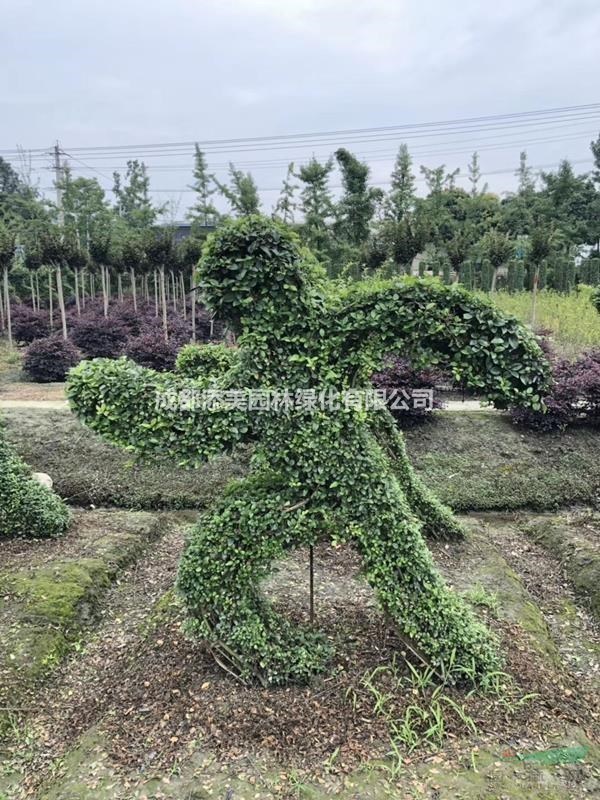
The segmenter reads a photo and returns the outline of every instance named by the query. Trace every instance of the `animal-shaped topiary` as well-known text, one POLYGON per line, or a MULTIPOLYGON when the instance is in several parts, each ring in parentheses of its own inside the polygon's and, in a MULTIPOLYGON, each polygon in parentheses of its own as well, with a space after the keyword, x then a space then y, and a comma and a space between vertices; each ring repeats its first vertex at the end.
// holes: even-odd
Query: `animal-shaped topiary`
POLYGON ((72 371, 68 391, 73 410, 98 433, 143 455, 159 455, 192 465, 250 439, 256 442, 249 476, 229 488, 213 510, 201 516, 182 557, 178 583, 187 611, 190 630, 209 642, 218 661, 245 680, 257 679, 266 684, 303 681, 325 667, 331 648, 316 629, 293 625, 262 596, 259 585, 273 561, 291 548, 325 537, 354 543, 362 556, 364 571, 384 611, 395 622, 408 647, 438 669, 475 677, 497 668, 500 661, 494 638, 439 576, 422 536, 461 537, 461 526, 417 478, 406 456, 403 440, 387 411, 321 404, 317 393, 369 387, 369 378, 387 352, 407 353, 451 368, 455 376, 499 406, 520 403, 538 406, 547 381, 547 365, 533 335, 466 291, 419 279, 359 282, 342 289, 329 285, 312 258, 301 250, 293 233, 268 219, 250 217, 224 224, 208 239, 199 268, 199 287, 208 305, 238 335, 238 358, 220 378, 190 379, 147 371, 125 360, 85 362, 72 371), (285 389, 303 402, 262 414, 226 399, 234 388, 244 394, 285 389), (225 398, 212 405, 156 403, 156 396, 182 396, 199 389, 223 389, 225 398))

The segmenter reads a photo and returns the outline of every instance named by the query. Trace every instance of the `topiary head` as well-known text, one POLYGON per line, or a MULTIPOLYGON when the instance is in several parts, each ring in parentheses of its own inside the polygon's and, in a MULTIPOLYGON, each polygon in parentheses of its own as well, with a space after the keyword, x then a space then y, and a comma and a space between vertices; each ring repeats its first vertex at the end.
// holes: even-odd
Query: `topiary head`
POLYGON ((245 327, 244 320, 255 321, 260 317, 283 320, 287 317, 297 316, 312 305, 310 294, 310 269, 303 259, 299 243, 296 235, 284 226, 264 217, 249 216, 226 222, 207 239, 198 271, 198 285, 209 308, 238 332, 245 327))

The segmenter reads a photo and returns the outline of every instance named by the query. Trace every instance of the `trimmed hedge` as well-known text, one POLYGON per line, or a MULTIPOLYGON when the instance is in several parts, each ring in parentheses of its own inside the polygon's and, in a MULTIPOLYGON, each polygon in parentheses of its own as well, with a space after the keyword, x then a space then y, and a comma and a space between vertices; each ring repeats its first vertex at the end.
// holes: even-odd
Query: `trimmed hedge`
POLYGON ((70 513, 61 499, 54 493, 33 479, 27 466, 14 452, 5 440, 3 425, 0 421, 0 538, 12 537, 41 538, 55 537, 65 532, 70 520, 70 513))
POLYGON ((238 351, 223 344, 190 344, 185 346, 178 353, 176 363, 176 372, 183 376, 191 378, 212 377, 219 377, 229 370, 238 360, 238 351))

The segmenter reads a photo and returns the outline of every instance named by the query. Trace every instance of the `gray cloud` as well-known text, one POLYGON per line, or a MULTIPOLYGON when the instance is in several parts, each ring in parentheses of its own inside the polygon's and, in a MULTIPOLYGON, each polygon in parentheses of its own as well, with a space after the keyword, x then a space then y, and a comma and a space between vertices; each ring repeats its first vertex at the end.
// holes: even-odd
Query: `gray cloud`
MULTIPOLYGON (((4 79, 0 87, 2 115, 2 148, 49 146, 58 138, 63 147, 178 141, 389 125, 589 103, 597 100, 597 44, 600 34, 600 9, 596 2, 513 0, 493 4, 464 0, 460 3, 374 0, 364 4, 338 0, 232 0, 228 3, 194 0, 103 2, 4 0, 1 45, 4 79)), ((482 171, 498 171, 516 165, 520 148, 526 141, 531 164, 555 163, 564 155, 583 162, 597 120, 534 134, 519 130, 513 137, 475 136, 461 145, 446 140, 412 142, 416 162, 466 167, 469 149, 480 147, 482 171), (533 142, 546 136, 560 141, 533 142)), ((184 189, 192 177, 183 169, 153 169, 158 164, 186 165, 181 154, 174 159, 148 159, 154 189, 184 189)), ((398 141, 356 145, 355 150, 370 154, 373 180, 386 181, 398 141)), ((237 154, 236 159, 247 161, 310 157, 310 149, 237 154)), ((268 189, 281 183, 284 166, 253 169, 259 185, 268 189)), ((489 176, 491 187, 499 191, 512 187, 514 178, 508 174, 489 176)), ((88 161, 108 177, 123 158, 88 161)), ((110 180, 73 163, 73 167, 96 177, 109 189, 110 180)), ((189 195, 174 193, 182 214, 189 195)), ((215 165, 227 162, 227 153, 213 156, 215 165)), ((41 169, 35 174, 45 186, 49 175, 41 169)), ((275 198, 276 192, 264 191, 266 205, 275 198)))

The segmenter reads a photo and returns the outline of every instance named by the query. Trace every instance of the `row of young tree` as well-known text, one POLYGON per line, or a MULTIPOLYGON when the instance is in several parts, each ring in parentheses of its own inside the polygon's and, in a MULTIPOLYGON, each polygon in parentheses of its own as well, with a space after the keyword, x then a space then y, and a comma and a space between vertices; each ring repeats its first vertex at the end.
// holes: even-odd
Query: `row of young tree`
MULTIPOLYGON (((359 277, 366 272, 435 274, 447 282, 458 280, 468 286, 492 292, 500 286, 515 291, 546 286, 566 292, 578 282, 600 284, 600 136, 591 146, 595 167, 591 173, 576 175, 569 161, 562 161, 556 172, 534 173, 521 152, 516 191, 501 197, 482 183, 478 154, 474 153, 468 168, 469 191, 457 186, 458 170, 420 166, 427 194, 417 195, 417 179, 408 147, 400 146, 387 192, 370 184, 369 166, 342 147, 324 162, 314 158, 297 169, 290 163, 272 216, 296 228, 301 238, 333 276, 359 277), (335 167, 341 176, 341 194, 335 198, 331 182, 335 167)), ((66 337, 65 296, 73 297, 79 313, 89 297, 101 296, 105 314, 113 297, 121 300, 125 292, 154 305, 167 333, 167 309, 170 303, 184 312, 196 300, 191 277, 206 233, 227 216, 241 216, 264 212, 254 177, 231 164, 227 183, 210 173, 204 152, 196 145, 194 157, 193 203, 188 212, 192 235, 176 245, 173 228, 163 222, 166 208, 152 203, 147 167, 140 161, 129 161, 125 175, 114 173, 113 205, 96 179, 75 176, 64 166, 58 187, 60 203, 50 203, 0 157, 0 268, 2 272, 0 324, 10 332, 10 296, 29 297, 33 308, 57 306, 66 337), (227 201, 229 212, 220 211, 216 204, 218 194, 227 201)))

